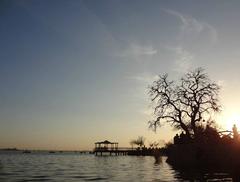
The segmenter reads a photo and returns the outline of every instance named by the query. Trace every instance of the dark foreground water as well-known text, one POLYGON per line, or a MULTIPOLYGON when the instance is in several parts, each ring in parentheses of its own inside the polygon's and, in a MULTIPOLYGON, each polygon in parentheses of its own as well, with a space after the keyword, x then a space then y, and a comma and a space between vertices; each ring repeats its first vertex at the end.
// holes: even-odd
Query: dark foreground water
POLYGON ((215 173, 206 172, 191 170, 193 171, 182 171, 174 170, 171 166, 166 163, 166 157, 162 157, 162 162, 156 164, 153 157, 122 156, 109 156, 97 157, 93 155, 87 155, 72 153, 65 154, 57 153, 53 154, 43 153, 38 153, 24 154, 11 152, 13 153, 0 153, 0 182, 21 181, 57 181, 59 182, 64 181, 68 182, 75 181, 149 181, 159 182, 164 181, 232 181, 230 174, 221 172, 215 173))

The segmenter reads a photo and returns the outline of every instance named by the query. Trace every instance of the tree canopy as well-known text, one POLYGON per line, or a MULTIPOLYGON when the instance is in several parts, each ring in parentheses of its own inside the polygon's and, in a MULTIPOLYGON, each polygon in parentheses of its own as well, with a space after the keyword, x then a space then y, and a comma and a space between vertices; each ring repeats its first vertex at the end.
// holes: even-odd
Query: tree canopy
POLYGON ((156 130, 156 128, 161 126, 163 122, 170 123, 173 127, 184 131, 188 137, 194 137, 197 133, 198 126, 199 126, 205 121, 210 119, 212 113, 219 112, 220 110, 220 106, 218 97, 220 88, 215 82, 211 81, 205 71, 201 68, 197 68, 196 70, 190 71, 177 81, 173 81, 168 79, 168 74, 160 75, 158 79, 149 87, 149 93, 154 109, 154 116, 153 120, 149 121, 150 127, 156 130))

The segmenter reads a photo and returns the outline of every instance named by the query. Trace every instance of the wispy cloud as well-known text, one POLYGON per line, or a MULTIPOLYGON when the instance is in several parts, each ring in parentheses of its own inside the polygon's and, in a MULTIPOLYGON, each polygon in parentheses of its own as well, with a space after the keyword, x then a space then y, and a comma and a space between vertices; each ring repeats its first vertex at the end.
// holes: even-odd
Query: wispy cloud
POLYGON ((173 53, 175 58, 174 60, 173 71, 181 72, 185 72, 192 68, 194 57, 194 55, 193 54, 182 47, 180 46, 176 47, 167 47, 165 48, 172 52, 172 55, 173 53))
POLYGON ((119 56, 132 59, 138 60, 138 61, 143 59, 139 59, 143 56, 146 58, 147 55, 149 57, 154 55, 157 54, 158 51, 151 45, 146 45, 148 46, 144 45, 134 44, 130 44, 127 48, 118 54, 119 56))
POLYGON ((139 107, 137 112, 143 115, 144 116, 148 117, 152 116, 153 112, 152 108, 148 105, 149 103, 148 90, 148 86, 152 84, 158 77, 158 75, 148 72, 144 72, 137 75, 136 75, 128 77, 126 78, 135 82, 134 86, 131 91, 132 96, 136 98, 138 102, 140 102, 141 107, 140 109, 139 107))
POLYGON ((128 77, 128 79, 134 80, 139 83, 145 86, 147 86, 147 85, 152 83, 152 82, 158 78, 158 75, 153 74, 148 72, 143 72, 145 73, 142 73, 138 75, 128 77))
POLYGON ((154 112, 153 108, 149 107, 147 107, 139 111, 140 114, 150 117, 152 116, 154 112))
POLYGON ((226 87, 227 85, 226 80, 218 80, 217 83, 220 87, 226 87))
POLYGON ((142 101, 143 99, 144 101, 148 100, 148 86, 152 84, 158 77, 158 75, 154 75, 153 73, 148 72, 144 72, 136 75, 126 77, 126 79, 130 80, 134 82, 134 86, 131 91, 131 94, 136 98, 137 98, 142 101))
POLYGON ((217 41, 218 37, 216 29, 213 26, 206 22, 198 20, 188 15, 185 15, 176 11, 171 10, 167 9, 168 10, 164 10, 169 14, 172 15, 179 19, 181 22, 181 29, 180 36, 181 38, 185 38, 191 36, 198 36, 203 33, 206 35, 206 33, 209 37, 211 42, 215 43, 217 41))
POLYGON ((179 47, 175 49, 176 52, 175 67, 174 66, 175 71, 181 72, 185 72, 191 68, 192 66, 192 62, 194 57, 192 53, 189 52, 181 47, 179 47))
POLYGON ((218 35, 216 30, 213 26, 206 22, 197 19, 191 16, 183 14, 174 10, 164 9, 165 12, 170 15, 177 19, 180 23, 179 28, 180 28, 179 33, 176 38, 177 44, 176 42, 174 46, 166 47, 166 48, 171 51, 174 56, 173 72, 174 71, 181 72, 185 72, 192 68, 194 64, 194 60, 195 56, 198 56, 192 51, 199 49, 199 47, 205 48, 206 47, 213 44, 218 41, 218 35))

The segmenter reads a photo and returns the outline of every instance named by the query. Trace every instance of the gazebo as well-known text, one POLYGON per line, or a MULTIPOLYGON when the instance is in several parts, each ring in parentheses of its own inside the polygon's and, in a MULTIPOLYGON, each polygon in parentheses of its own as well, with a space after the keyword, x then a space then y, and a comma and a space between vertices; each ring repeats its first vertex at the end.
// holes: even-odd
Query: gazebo
POLYGON ((118 143, 116 142, 111 142, 107 140, 100 142, 96 142, 95 145, 95 151, 107 151, 112 150, 110 151, 117 150, 118 150, 118 143))

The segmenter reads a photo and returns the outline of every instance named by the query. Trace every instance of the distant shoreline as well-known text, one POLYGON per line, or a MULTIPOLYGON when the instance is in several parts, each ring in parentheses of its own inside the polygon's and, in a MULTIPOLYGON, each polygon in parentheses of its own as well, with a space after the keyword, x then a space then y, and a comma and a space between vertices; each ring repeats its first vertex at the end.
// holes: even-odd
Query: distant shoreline
POLYGON ((59 153, 90 153, 93 151, 89 150, 49 150, 33 149, 26 149, 10 148, 2 148, 1 147, 0 152, 2 151, 17 152, 27 152, 25 151, 34 152, 44 152, 59 153))

